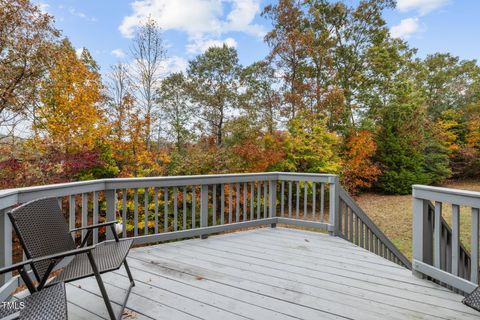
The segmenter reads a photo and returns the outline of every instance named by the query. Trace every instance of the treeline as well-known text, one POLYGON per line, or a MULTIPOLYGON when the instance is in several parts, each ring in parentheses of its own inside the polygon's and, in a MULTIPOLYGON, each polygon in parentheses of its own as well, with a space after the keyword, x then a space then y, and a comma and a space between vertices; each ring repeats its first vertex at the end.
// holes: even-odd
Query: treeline
POLYGON ((476 61, 439 53, 421 59, 416 57, 416 51, 403 40, 392 38, 382 16, 384 10, 394 8, 394 0, 363 0, 355 7, 340 2, 313 0, 280 0, 264 9, 263 16, 273 24, 265 39, 271 51, 268 56, 248 66, 240 65, 236 49, 229 47, 213 47, 190 61, 185 72, 163 75, 163 67, 167 54, 160 29, 154 21, 146 21, 132 40, 129 61, 112 66, 103 80, 98 66, 86 48, 78 55, 70 43, 53 25, 53 19, 27 0, 12 0, 0 3, 0 125, 4 134, 1 138, 0 184, 3 188, 92 178, 268 171, 340 173, 343 185, 353 192, 374 188, 387 193, 409 193, 413 183, 434 184, 449 178, 480 177, 480 69, 476 61))

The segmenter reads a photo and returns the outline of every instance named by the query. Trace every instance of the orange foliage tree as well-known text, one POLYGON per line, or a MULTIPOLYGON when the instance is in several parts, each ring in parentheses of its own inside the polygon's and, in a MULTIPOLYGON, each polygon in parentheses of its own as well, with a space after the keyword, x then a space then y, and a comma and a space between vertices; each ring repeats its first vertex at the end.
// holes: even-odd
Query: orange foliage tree
POLYGON ((377 179, 381 172, 379 166, 372 161, 372 157, 375 153, 377 148, 374 138, 371 132, 367 130, 363 130, 357 131, 351 130, 346 139, 343 155, 343 169, 341 178, 342 184, 349 192, 357 193, 362 189, 370 188, 377 179))

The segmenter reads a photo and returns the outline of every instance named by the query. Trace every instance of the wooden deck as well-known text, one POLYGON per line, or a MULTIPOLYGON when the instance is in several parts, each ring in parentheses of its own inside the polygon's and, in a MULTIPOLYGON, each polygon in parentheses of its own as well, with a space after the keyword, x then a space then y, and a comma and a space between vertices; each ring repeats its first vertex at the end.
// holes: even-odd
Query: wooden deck
MULTIPOLYGON (((430 282, 413 277, 410 271, 339 238, 312 232, 281 228, 263 228, 209 237, 205 240, 195 239, 132 249, 128 259, 136 284, 129 299, 124 319, 315 319, 479 319, 480 313, 461 304, 462 297, 430 282)), ((107 314, 94 277, 67 285, 70 319, 95 319, 106 318, 107 314)), ((122 301, 128 282, 125 272, 121 270, 103 276, 107 290, 115 303, 122 301)))

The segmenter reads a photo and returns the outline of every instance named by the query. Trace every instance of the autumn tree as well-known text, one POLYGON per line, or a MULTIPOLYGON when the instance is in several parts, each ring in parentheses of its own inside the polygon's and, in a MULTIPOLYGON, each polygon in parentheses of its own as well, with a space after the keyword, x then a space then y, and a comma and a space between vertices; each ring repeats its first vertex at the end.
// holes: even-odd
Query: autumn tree
POLYGON ((53 25, 53 18, 49 15, 42 12, 39 7, 28 0, 1 0, 0 5, 0 127, 16 123, 10 121, 24 118, 27 114, 31 115, 31 111, 37 104, 37 89, 39 84, 53 60, 54 48, 59 36, 59 32, 53 25))
POLYGON ((111 67, 110 71, 107 75, 106 89, 107 91, 106 95, 107 97, 108 113, 112 127, 112 134, 117 141, 123 141, 126 137, 125 133, 129 114, 134 102, 132 87, 128 73, 128 68, 126 64, 122 63, 117 63, 111 67))
POLYGON ((211 47, 204 53, 198 56, 189 63, 189 67, 187 73, 189 85, 188 89, 191 95, 192 101, 197 109, 196 115, 207 128, 207 133, 215 138, 215 144, 221 147, 224 137, 224 127, 226 122, 231 115, 238 107, 238 99, 239 95, 241 67, 239 63, 236 49, 229 47, 224 44, 222 47, 211 47))
POLYGON ((448 54, 437 53, 428 56, 423 60, 419 62, 419 72, 416 73, 417 80, 424 92, 429 115, 435 120, 439 117, 442 112, 449 110, 460 110, 479 100, 480 100, 480 68, 475 60, 462 60, 458 57, 448 54))
POLYGON ((358 131, 351 129, 344 144, 344 150, 342 153, 342 168, 341 183, 350 193, 358 193, 359 191, 371 188, 378 178, 381 173, 379 165, 373 161, 377 148, 374 135, 370 131, 363 129, 358 131))
POLYGON ((261 61, 254 63, 243 70, 241 75, 243 84, 245 88, 245 92, 241 96, 241 104, 244 110, 246 110, 250 118, 259 126, 265 129, 269 134, 273 134, 280 120, 281 104, 281 98, 277 90, 278 82, 275 75, 275 71, 267 61, 261 61))
POLYGON ((177 151, 181 150, 192 136, 191 128, 189 128, 193 114, 192 113, 192 105, 189 96, 185 76, 181 73, 174 73, 162 80, 161 86, 158 93, 158 104, 160 105, 162 112, 162 119, 168 126, 168 135, 174 140, 177 151))
POLYGON ((288 122, 288 134, 285 140, 285 159, 278 164, 278 169, 290 172, 331 173, 338 173, 341 165, 337 149, 339 140, 337 134, 328 131, 326 120, 314 114, 301 114, 288 122))
POLYGON ((302 1, 294 0, 279 0, 277 4, 266 5, 261 15, 267 18, 272 22, 272 29, 265 35, 265 41, 271 49, 271 51, 267 59, 271 61, 277 70, 279 70, 282 77, 282 88, 284 103, 283 114, 289 119, 293 119, 296 115, 298 111, 302 109, 303 92, 305 88, 303 83, 304 76, 305 54, 305 49, 300 39, 303 36, 304 30, 302 1))
POLYGON ((43 138, 58 149, 65 153, 69 153, 84 150, 91 150, 95 144, 96 140, 104 138, 107 131, 103 110, 99 109, 99 104, 102 100, 102 82, 99 74, 90 70, 76 55, 75 51, 70 42, 66 38, 57 48, 57 59, 55 63, 48 71, 48 77, 42 81, 40 91, 41 106, 36 111, 38 121, 34 124, 37 131, 43 138))
POLYGON ((157 98, 156 96, 157 90, 160 85, 162 63, 165 59, 166 55, 166 51, 161 30, 157 23, 153 19, 149 18, 136 32, 131 49, 131 54, 134 61, 133 68, 131 74, 137 98, 137 102, 142 111, 145 118, 146 132, 146 139, 145 143, 148 150, 151 148, 152 125, 155 123, 155 106, 157 98))

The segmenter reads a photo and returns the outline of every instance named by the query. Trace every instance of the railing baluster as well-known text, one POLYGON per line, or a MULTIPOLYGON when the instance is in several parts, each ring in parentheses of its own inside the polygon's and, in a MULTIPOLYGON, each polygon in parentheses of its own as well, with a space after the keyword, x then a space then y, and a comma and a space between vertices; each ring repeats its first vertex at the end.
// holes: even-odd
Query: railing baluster
POLYGON ((321 187, 320 198, 321 196, 320 203, 321 210, 320 213, 320 222, 324 222, 324 218, 325 204, 324 200, 325 192, 325 184, 323 183, 321 183, 321 187))
POLYGON ((352 243, 354 240, 353 235, 354 237, 354 218, 353 211, 350 207, 349 210, 349 232, 350 230, 349 239, 352 243))
MULTIPOLYGON (((84 227, 88 225, 88 194, 86 193, 82 193, 82 200, 81 219, 81 226, 84 227)), ((85 236, 87 231, 86 230, 82 230, 81 233, 82 241, 85 236)))
POLYGON ((168 193, 168 189, 166 186, 163 191, 164 193, 164 232, 168 232, 168 197, 169 199, 168 193))
MULTIPOLYGON (((75 195, 70 195, 69 198, 69 229, 71 230, 76 228, 76 210, 75 195)), ((72 236, 75 237, 75 236, 72 232, 72 236)))
POLYGON ((284 217, 284 189, 285 185, 284 181, 281 181, 281 217, 284 217))
POLYGON ((158 226, 159 219, 158 214, 159 216, 159 212, 158 193, 158 188, 156 187, 155 186, 153 190, 154 192, 154 233, 156 234, 158 233, 159 225, 158 226))
POLYGON ((144 235, 148 235, 148 224, 149 206, 149 190, 148 188, 144 188, 144 235))
POLYGON ((292 181, 289 181, 289 189, 288 198, 289 214, 289 218, 292 218, 292 181))
POLYGON ((360 226, 359 230, 360 234, 360 247, 364 248, 364 223, 360 221, 360 226))
POLYGON ((257 181, 257 219, 260 219, 261 209, 261 181, 257 181))
POLYGON ((447 238, 445 226, 441 225, 441 252, 440 250, 441 256, 441 260, 440 269, 446 271, 446 258, 447 242, 447 238))
POLYGON ((434 257, 434 266, 438 268, 440 268, 440 260, 441 256, 440 249, 441 236, 442 224, 441 219, 442 221, 442 203, 437 201, 435 203, 434 231, 434 244, 433 248, 434 252, 433 251, 434 257))
POLYGON ((300 194, 300 183, 299 180, 296 184, 296 219, 299 219, 299 214, 300 206, 299 208, 300 194))
POLYGON ((312 184, 312 211, 313 221, 316 221, 316 195, 317 197, 316 190, 316 184, 314 181, 312 184))
POLYGON ((232 203, 233 199, 232 192, 233 194, 232 184, 229 184, 229 189, 228 187, 229 193, 229 208, 228 219, 228 223, 232 223, 233 217, 233 211, 232 213, 233 208, 233 204, 232 203))
MULTIPOLYGON (((93 192, 93 224, 98 224, 99 222, 99 205, 98 200, 99 202, 99 196, 98 191, 94 191, 96 192, 93 192)), ((96 227, 93 231, 93 242, 94 244, 98 243, 98 230, 96 227)))
POLYGON ((217 213, 217 201, 216 196, 217 188, 217 184, 213 184, 215 185, 212 185, 212 221, 212 225, 214 226, 216 225, 217 213))
POLYGON ((178 188, 176 187, 173 188, 174 200, 173 208, 174 210, 174 231, 177 231, 178 229, 178 188))
POLYGON ((254 220, 254 183, 253 180, 250 184, 250 220, 254 220))
POLYGON ((220 224, 223 225, 224 225, 225 206, 225 185, 223 184, 221 184, 221 209, 220 224))
POLYGON ((182 221, 182 230, 186 230, 187 226, 187 188, 185 185, 183 188, 182 194, 183 200, 182 221))
POLYGON ((134 235, 135 237, 138 236, 138 189, 135 188, 134 191, 134 235))
POLYGON ((459 265, 460 253, 459 249, 460 247, 459 236, 460 219, 459 212, 460 214, 460 209, 458 205, 453 204, 452 207, 452 274, 459 276, 459 265))
MULTIPOLYGON (((277 214, 277 181, 275 180, 269 180, 268 185, 269 183, 269 209, 270 209, 268 217, 271 218, 275 218, 277 214)), ((276 227, 276 223, 272 223, 270 227, 275 228, 276 227)))
POLYGON ((247 183, 244 183, 243 186, 243 221, 246 221, 247 219, 247 183))
POLYGON ((347 204, 345 204, 345 220, 344 227, 345 231, 344 235, 345 239, 349 240, 349 208, 347 204))
MULTIPOLYGON (((122 237, 125 238, 127 237, 127 189, 123 189, 122 194, 122 237)), ((98 193, 95 195, 94 193, 94 218, 96 214, 97 216, 97 221, 98 223, 98 193), (96 198, 97 200, 95 200, 95 196, 96 198)), ((97 231, 97 238, 98 236, 98 229, 97 231)), ((94 240, 95 238, 95 232, 94 234, 94 240)))
POLYGON ((308 198, 308 183, 306 180, 304 183, 304 206, 303 219, 305 220, 307 219, 308 211, 308 204, 307 206, 308 198))
POLYGON ((355 244, 358 245, 359 245, 359 221, 358 216, 355 215, 355 244))
POLYGON ((235 187, 236 195, 236 209, 235 222, 239 222, 240 220, 240 184, 238 183, 237 182, 235 187))
MULTIPOLYGON (((208 202, 209 198, 208 191, 208 185, 204 184, 201 185, 200 204, 200 228, 204 228, 208 227, 208 202)), ((202 233, 201 238, 206 240, 207 236, 207 235, 202 233)))
POLYGON ((263 194, 264 207, 263 205, 264 209, 263 218, 267 218, 268 216, 268 182, 267 184, 265 180, 263 183, 264 196, 263 194))
POLYGON ((369 234, 370 232, 367 226, 365 224, 365 246, 364 248, 369 251, 370 251, 370 245, 369 234))
POLYGON ((478 283, 479 261, 479 208, 472 208, 471 233, 471 252, 470 275, 470 281, 477 284, 478 283))
POLYGON ((192 229, 196 228, 196 186, 192 186, 192 229))
POLYGON ((370 237, 371 235, 370 240, 371 244, 370 245, 371 249, 370 251, 376 254, 377 254, 376 247, 376 239, 375 239, 376 237, 374 232, 371 232, 370 237))
POLYGON ((339 228, 338 228, 340 232, 340 236, 342 236, 344 235, 343 224, 344 211, 345 205, 346 205, 344 201, 340 200, 340 204, 339 211, 340 212, 338 224, 339 224, 339 228))

